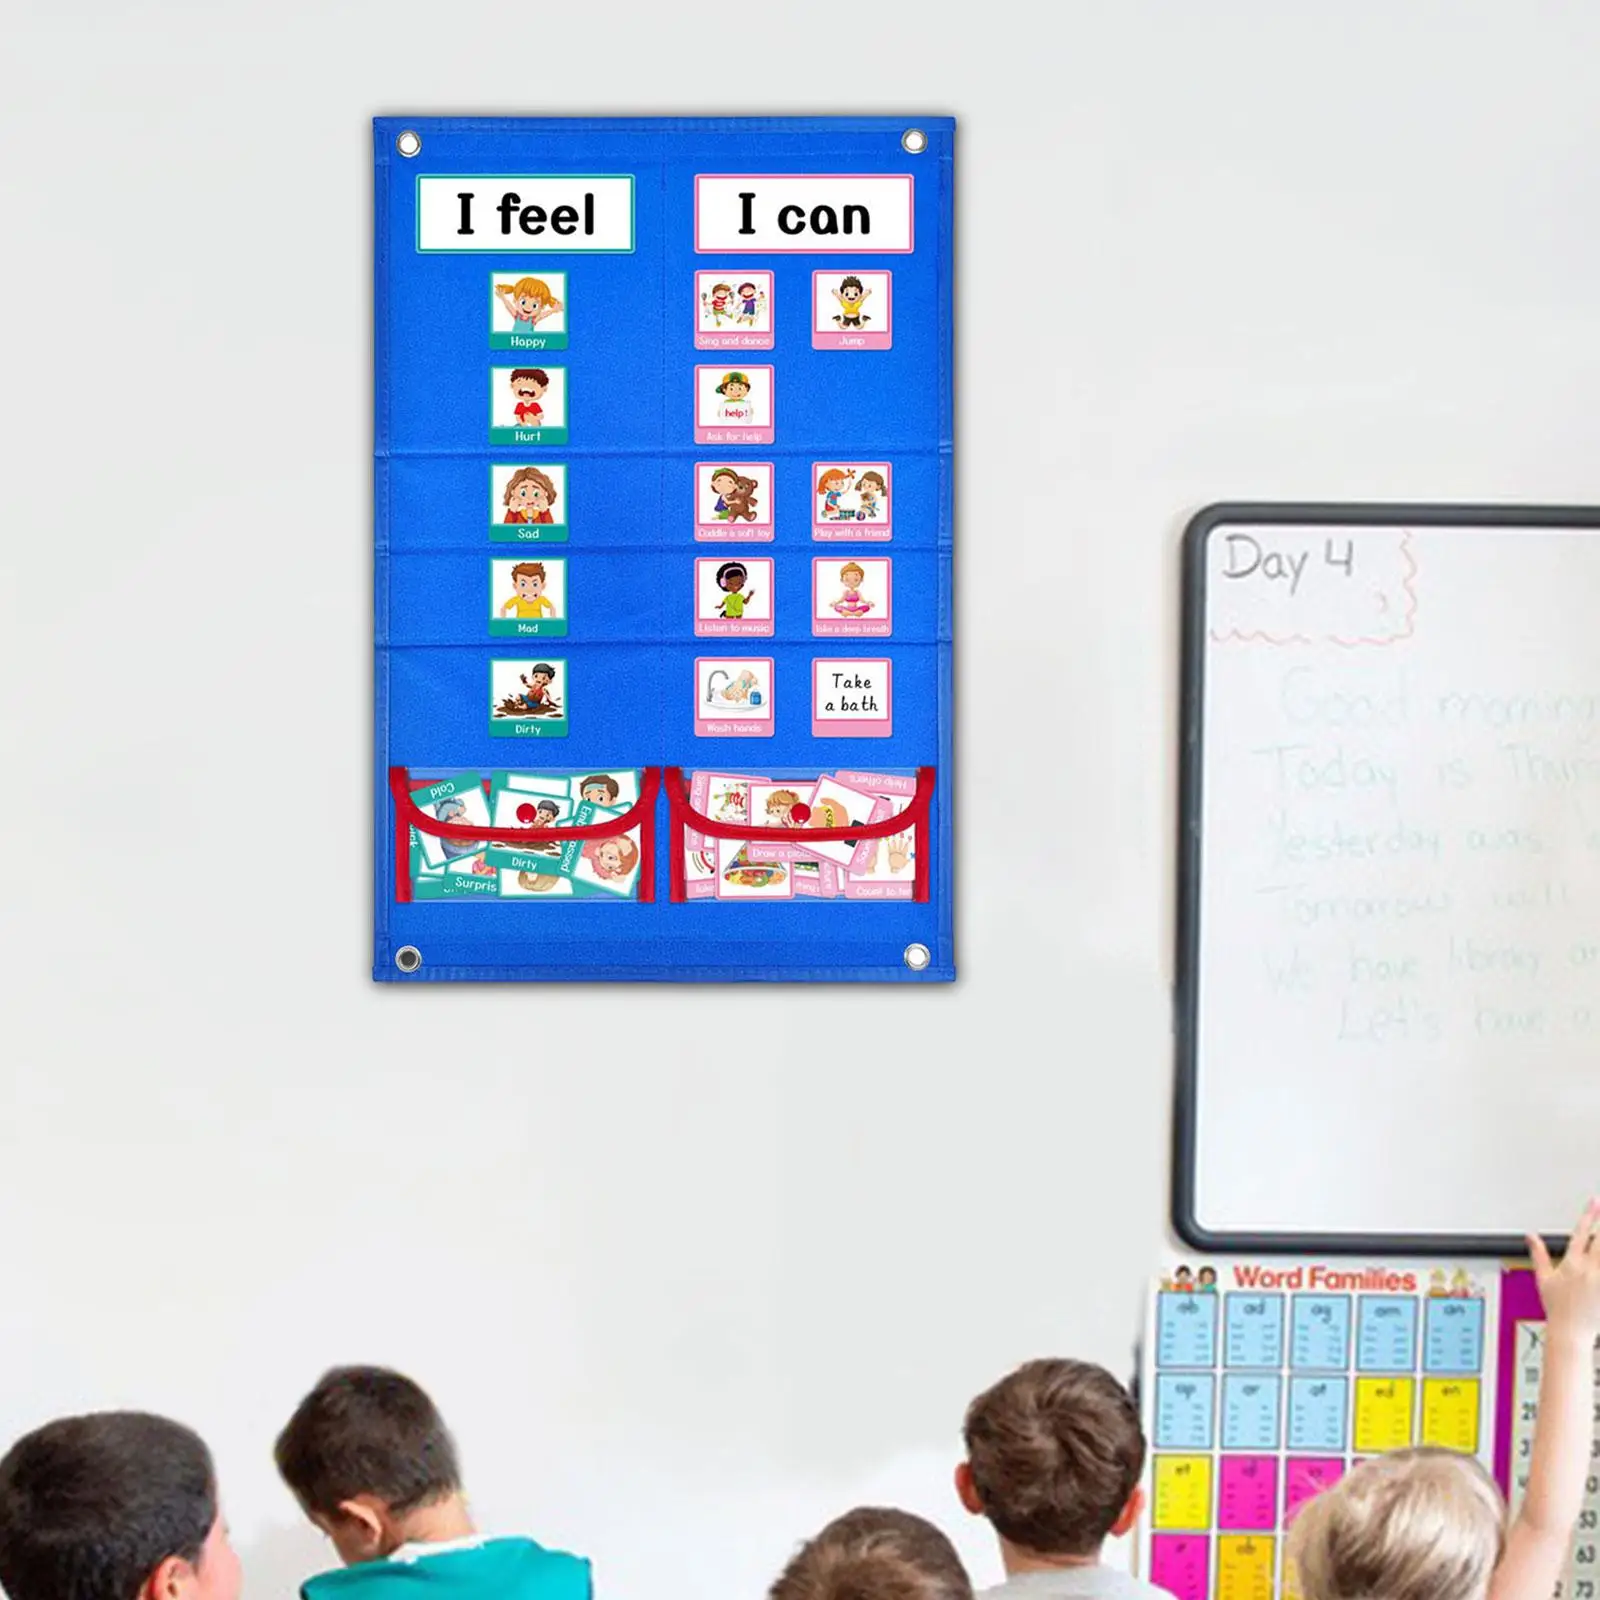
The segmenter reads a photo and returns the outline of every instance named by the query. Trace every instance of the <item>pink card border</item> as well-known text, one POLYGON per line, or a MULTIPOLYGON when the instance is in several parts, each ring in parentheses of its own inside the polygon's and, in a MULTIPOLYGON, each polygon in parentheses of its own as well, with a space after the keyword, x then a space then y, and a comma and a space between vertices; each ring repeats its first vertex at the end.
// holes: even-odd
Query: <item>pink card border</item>
POLYGON ((813 657, 812 668, 812 732, 814 737, 841 737, 846 738, 891 737, 893 726, 893 659, 868 656, 854 657, 813 657), (847 662, 851 661, 881 663, 885 665, 885 688, 889 701, 888 712, 881 721, 867 722, 820 718, 817 713, 818 691, 818 675, 824 662, 847 662))

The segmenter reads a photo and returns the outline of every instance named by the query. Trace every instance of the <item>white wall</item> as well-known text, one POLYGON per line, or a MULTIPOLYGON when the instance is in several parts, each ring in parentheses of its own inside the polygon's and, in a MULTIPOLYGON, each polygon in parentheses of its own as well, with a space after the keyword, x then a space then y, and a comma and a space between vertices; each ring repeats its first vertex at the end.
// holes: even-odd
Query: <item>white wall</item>
POLYGON ((1124 1366, 1164 1211, 1178 531, 1190 510, 1217 496, 1600 499, 1597 10, 1563 4, 1119 2, 871 7, 847 42, 829 5, 531 7, 410 0, 277 0, 270 6, 20 0, 0 100, 3 310, 4 787, 8 798, 0 1081, 0 1436, 65 1409, 138 1403, 186 1416, 215 1442, 256 1599, 283 1592, 319 1555, 269 1471, 269 1437, 322 1365, 348 1358, 402 1363, 435 1388, 459 1432, 484 1517, 595 1553, 608 1593, 673 1600, 757 1594, 797 1538, 858 1499, 898 1498, 959 1528, 981 1577, 995 1573, 981 1530, 961 1525, 945 1484, 966 1397, 1024 1355, 1072 1350, 1124 1366), (961 125, 961 984, 951 992, 374 990, 368 968, 368 135, 373 111, 829 109, 954 110, 961 125), (1026 336, 989 327, 978 304, 1020 284, 1037 315, 1026 336))

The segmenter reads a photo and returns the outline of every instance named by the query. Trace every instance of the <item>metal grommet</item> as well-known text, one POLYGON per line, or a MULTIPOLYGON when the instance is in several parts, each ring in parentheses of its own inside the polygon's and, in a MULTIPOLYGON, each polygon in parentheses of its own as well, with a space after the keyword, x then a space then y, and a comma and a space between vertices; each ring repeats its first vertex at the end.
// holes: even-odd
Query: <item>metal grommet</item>
POLYGON ((926 150, 928 141, 925 133, 919 129, 913 128, 908 130, 903 134, 901 142, 904 149, 910 154, 920 154, 926 150))
POLYGON ((931 954, 928 948, 920 943, 912 943, 906 947, 903 957, 905 965, 910 969, 919 972, 927 969, 931 961, 931 954))
POLYGON ((412 158, 419 154, 422 147, 422 141, 420 136, 415 130, 407 129, 400 132, 396 140, 396 148, 401 157, 412 158))
POLYGON ((413 946, 408 945, 400 948, 394 955, 395 964, 400 971, 410 973, 417 971, 422 966, 422 956, 420 950, 413 946))

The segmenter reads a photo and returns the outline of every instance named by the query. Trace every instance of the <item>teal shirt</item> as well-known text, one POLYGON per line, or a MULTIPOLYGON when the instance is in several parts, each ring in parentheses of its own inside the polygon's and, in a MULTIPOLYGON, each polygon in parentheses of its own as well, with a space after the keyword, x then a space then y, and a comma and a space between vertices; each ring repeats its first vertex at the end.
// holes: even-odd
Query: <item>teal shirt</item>
POLYGON ((591 1600, 592 1586, 589 1562, 566 1553, 547 1550, 528 1538, 495 1538, 465 1549, 448 1550, 403 1561, 386 1560, 364 1563, 322 1574, 307 1581, 300 1592, 304 1600, 591 1600))

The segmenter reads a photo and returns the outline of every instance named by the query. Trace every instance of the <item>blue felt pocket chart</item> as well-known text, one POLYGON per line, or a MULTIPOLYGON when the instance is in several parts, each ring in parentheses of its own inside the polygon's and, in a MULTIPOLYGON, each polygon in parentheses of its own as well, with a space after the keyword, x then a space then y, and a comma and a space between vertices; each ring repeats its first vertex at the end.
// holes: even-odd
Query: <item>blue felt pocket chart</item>
POLYGON ((383 981, 606 980, 951 981, 954 977, 952 880, 952 249, 954 121, 947 118, 387 118, 375 120, 374 459, 374 977, 383 981))

